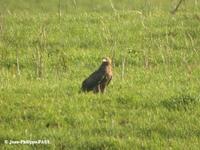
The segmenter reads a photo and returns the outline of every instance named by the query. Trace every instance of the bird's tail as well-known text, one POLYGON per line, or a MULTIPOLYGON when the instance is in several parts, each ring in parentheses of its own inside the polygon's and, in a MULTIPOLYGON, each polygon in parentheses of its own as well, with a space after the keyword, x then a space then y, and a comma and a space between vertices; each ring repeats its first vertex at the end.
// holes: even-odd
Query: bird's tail
POLYGON ((79 94, 83 92, 82 88, 79 88, 78 94, 79 92, 79 94))
POLYGON ((85 91, 82 85, 81 89, 80 87, 78 92, 79 94, 84 92, 85 91))

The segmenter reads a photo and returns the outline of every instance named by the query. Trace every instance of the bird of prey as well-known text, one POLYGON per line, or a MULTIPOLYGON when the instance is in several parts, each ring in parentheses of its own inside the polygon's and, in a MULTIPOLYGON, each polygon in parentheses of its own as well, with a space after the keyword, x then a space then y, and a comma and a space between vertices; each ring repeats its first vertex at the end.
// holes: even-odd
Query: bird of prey
POLYGON ((112 70, 111 59, 109 57, 105 57, 104 59, 103 57, 102 63, 99 68, 99 69, 94 72, 87 78, 82 82, 82 91, 86 92, 93 91, 95 93, 100 93, 98 92, 104 93, 106 87, 110 82, 112 78, 112 70))

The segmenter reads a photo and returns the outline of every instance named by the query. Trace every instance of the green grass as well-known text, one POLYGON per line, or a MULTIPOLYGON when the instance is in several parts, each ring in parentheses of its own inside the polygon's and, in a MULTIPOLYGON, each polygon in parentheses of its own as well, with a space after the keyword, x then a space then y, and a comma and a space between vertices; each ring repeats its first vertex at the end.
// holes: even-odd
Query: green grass
POLYGON ((200 149, 200 93, 200 25, 200 2, 193 0, 184 3, 175 15, 169 14, 176 2, 152 0, 151 2, 126 0, 122 2, 118 0, 111 1, 114 7, 106 0, 92 0, 61 1, 61 16, 58 12, 59 2, 54 0, 45 0, 41 1, 33 0, 26 1, 0 0, 0 7, 0 125, 0 149, 7 149, 101 149, 200 149), (100 65, 103 56, 109 56, 113 58, 113 79, 105 94, 79 93, 81 82, 100 65), (50 145, 5 145, 3 140, 38 140, 46 138, 50 141, 50 145))

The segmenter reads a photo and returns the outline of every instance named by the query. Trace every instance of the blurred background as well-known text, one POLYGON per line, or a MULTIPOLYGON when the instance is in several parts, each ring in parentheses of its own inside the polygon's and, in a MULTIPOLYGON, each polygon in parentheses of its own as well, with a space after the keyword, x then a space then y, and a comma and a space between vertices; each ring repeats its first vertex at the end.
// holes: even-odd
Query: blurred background
MULTIPOLYGON (((10 12, 21 13, 23 12, 36 13, 40 12, 45 13, 55 13, 59 11, 59 9, 61 9, 63 14, 64 13, 68 13, 87 12, 112 12, 113 10, 114 9, 122 11, 132 10, 136 10, 145 12, 149 12, 157 10, 169 11, 174 8, 177 4, 179 0, 16 0, 1 0, 0 3, 0 12, 3 13, 10 12)), ((198 0, 186 0, 182 2, 184 3, 181 9, 193 11, 199 9, 199 4, 198 0)))

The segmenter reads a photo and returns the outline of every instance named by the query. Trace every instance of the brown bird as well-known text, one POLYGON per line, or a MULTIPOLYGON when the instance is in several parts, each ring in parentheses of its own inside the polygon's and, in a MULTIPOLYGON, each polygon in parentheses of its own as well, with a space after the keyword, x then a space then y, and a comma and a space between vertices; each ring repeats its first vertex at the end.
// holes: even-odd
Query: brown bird
POLYGON ((94 72, 87 78, 82 82, 82 91, 86 92, 93 91, 95 93, 100 93, 98 92, 104 93, 106 87, 110 82, 112 78, 112 70, 111 59, 107 57, 103 59, 102 62, 101 67, 100 65, 99 69, 94 72))

